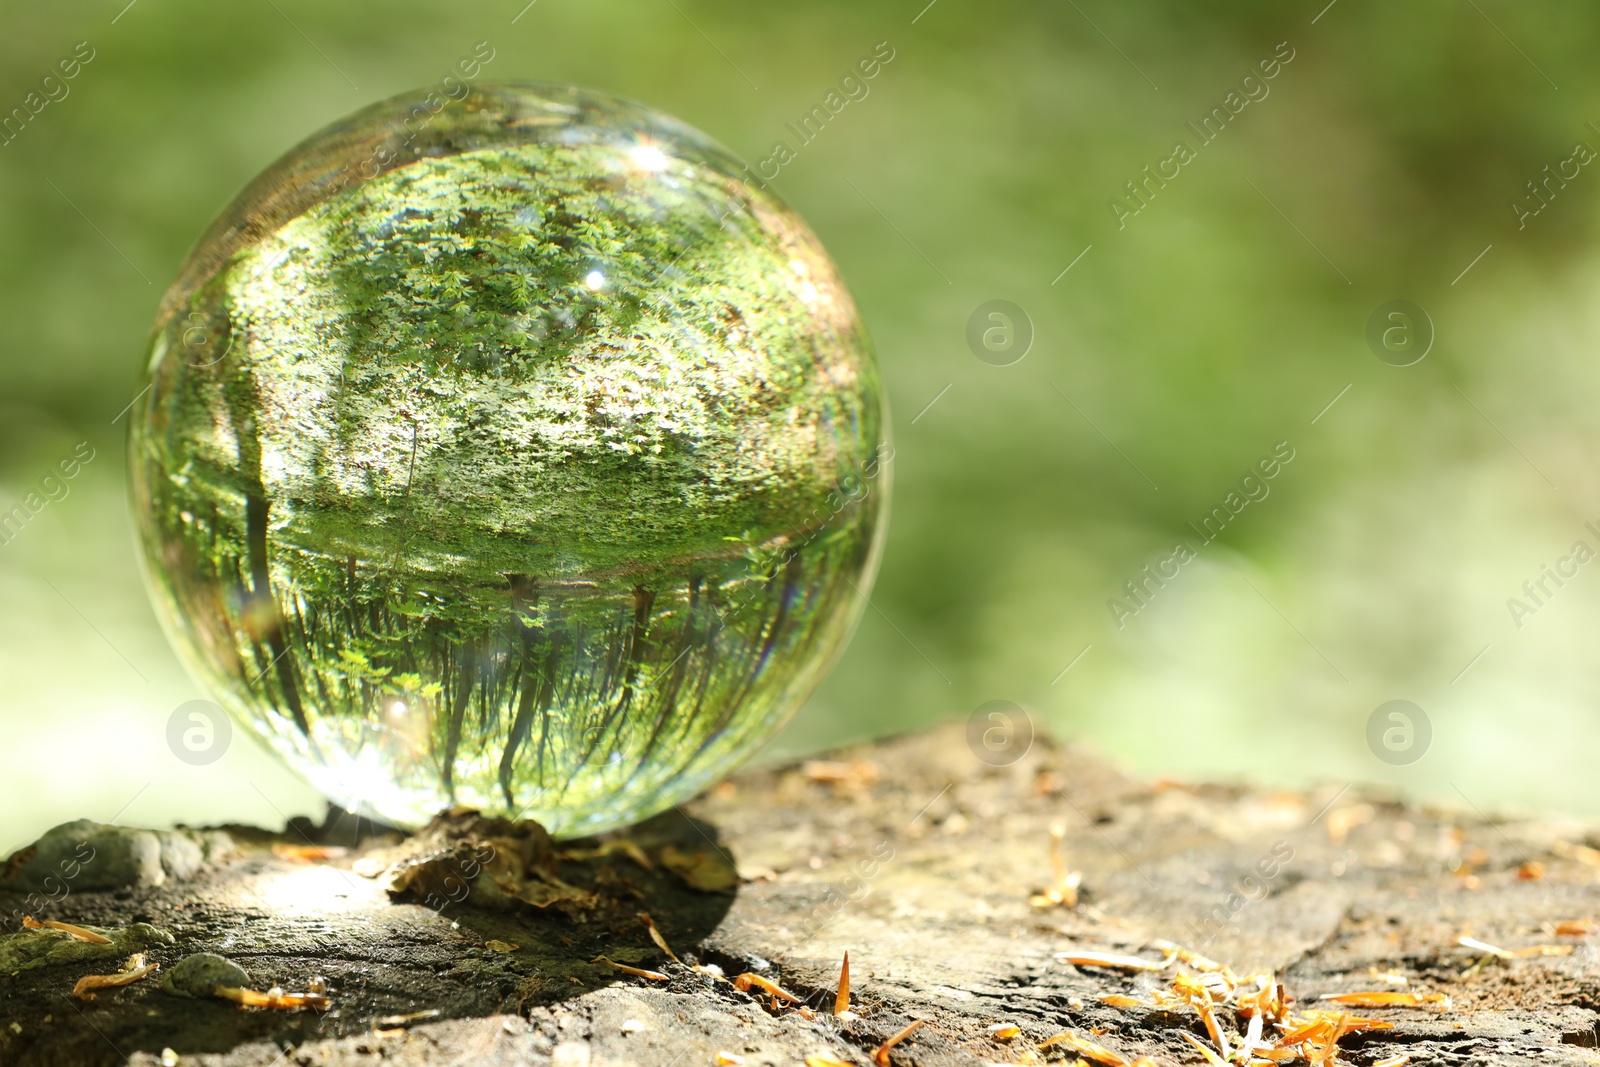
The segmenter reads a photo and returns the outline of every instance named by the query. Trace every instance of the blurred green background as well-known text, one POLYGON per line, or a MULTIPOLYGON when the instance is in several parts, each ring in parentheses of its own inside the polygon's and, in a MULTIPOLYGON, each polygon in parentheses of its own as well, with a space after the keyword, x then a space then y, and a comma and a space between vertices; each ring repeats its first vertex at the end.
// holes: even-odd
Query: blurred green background
POLYGON ((896 418, 895 513, 874 604, 844 662, 767 758, 966 716, 992 698, 1024 703, 1039 729, 1088 740, 1137 770, 1191 778, 1385 781, 1416 797, 1600 814, 1586 759, 1600 741, 1600 568, 1583 567, 1518 626, 1506 603, 1600 521, 1597 167, 1583 166, 1521 225, 1511 203, 1584 144, 1600 148, 1600 14, 1542 0, 1179 3, 1175 0, 737 4, 729 0, 462 0, 456 3, 70 2, 0 5, 0 112, 10 111, 85 40, 94 59, 0 151, 0 510, 8 509, 85 440, 96 456, 0 553, 0 848, 67 818, 271 822, 320 807, 314 794, 242 738, 212 767, 188 767, 166 748, 166 718, 196 692, 158 633, 137 572, 125 497, 122 412, 139 388, 139 353, 163 289, 208 221, 256 173, 314 130, 376 99, 437 82, 482 40, 496 50, 484 78, 570 81, 640 100, 687 120, 754 162, 881 41, 896 57, 773 183, 810 222, 843 268, 877 344, 896 418), (1373 309, 1400 297, 1425 307, 1438 333, 1428 357, 1408 368, 1381 363, 1364 338, 1373 309), (1037 333, 1027 358, 1004 368, 979 361, 964 339, 969 315, 992 298, 1019 304, 1037 333), (1421 761, 1392 767, 1368 749, 1368 715, 1396 697, 1423 707, 1434 736, 1421 761), (1209 546, 1189 530, 1283 440, 1296 456, 1209 546), (1185 537, 1199 556, 1119 629, 1106 601, 1185 537), (1198 153, 1121 228, 1108 202, 1182 138, 1198 153), (1184 126, 1212 112, 1263 59, 1294 56, 1209 145, 1184 126))

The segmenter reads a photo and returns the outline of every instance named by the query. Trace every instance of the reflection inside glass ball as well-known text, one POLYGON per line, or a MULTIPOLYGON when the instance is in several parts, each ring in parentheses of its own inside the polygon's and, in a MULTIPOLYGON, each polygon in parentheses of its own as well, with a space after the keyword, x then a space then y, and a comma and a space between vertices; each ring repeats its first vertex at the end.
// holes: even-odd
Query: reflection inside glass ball
POLYGON ((149 350, 148 390, 135 408, 130 452, 135 509, 157 611, 190 669, 232 714, 338 804, 412 825, 453 803, 538 820, 560 837, 624 826, 692 795, 762 744, 819 683, 859 616, 881 543, 890 458, 876 369, 850 296, 810 229, 719 146, 676 120, 633 104, 562 86, 483 87, 418 124, 419 96, 385 102, 315 136, 259 177, 201 239, 163 303, 149 350))

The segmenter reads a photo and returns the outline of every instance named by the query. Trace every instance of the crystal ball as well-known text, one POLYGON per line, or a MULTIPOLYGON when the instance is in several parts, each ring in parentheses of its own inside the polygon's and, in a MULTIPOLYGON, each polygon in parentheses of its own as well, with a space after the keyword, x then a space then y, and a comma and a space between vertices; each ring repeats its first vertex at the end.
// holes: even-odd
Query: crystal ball
POLYGON ((478 85, 454 98, 412 93, 368 108, 304 141, 249 185, 201 238, 161 303, 130 428, 131 495, 155 612, 197 683, 334 803, 406 827, 452 805, 536 820, 562 838, 623 827, 682 801, 724 775, 772 736, 822 680, 861 615, 882 545, 891 455, 878 373, 854 302, 816 236, 755 174, 707 136, 660 111, 565 85, 478 85))

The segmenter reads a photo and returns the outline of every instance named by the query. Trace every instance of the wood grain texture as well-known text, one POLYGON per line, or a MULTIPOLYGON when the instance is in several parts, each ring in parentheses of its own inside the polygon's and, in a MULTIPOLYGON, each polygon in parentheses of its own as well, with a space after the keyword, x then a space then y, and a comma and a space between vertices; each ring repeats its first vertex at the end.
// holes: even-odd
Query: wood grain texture
POLYGON ((1474 811, 1421 810, 1339 783, 1305 793, 1131 780, 1086 753, 1040 739, 1019 762, 995 768, 973 758, 959 729, 945 728, 835 755, 855 766, 750 772, 631 832, 656 867, 648 872, 620 852, 562 861, 561 878, 596 892, 593 910, 568 912, 392 903, 378 883, 348 870, 361 848, 328 864, 293 864, 269 851, 276 838, 235 830, 239 856, 188 881, 153 888, 71 893, 48 918, 114 928, 141 920, 177 938, 149 955, 168 968, 190 952, 215 951, 243 964, 262 988, 327 979, 335 1009, 325 1015, 241 1011, 224 1002, 173 999, 148 980, 81 1003, 69 995, 74 982, 106 964, 71 963, 0 975, 0 1064, 155 1064, 169 1047, 188 1065, 473 1064, 705 1066, 725 1051, 754 1064, 800 1064, 813 1053, 864 1066, 884 1039, 918 1018, 927 1023, 890 1053, 892 1064, 955 1065, 1026 1061, 1035 1043, 1070 1027, 1125 1055, 1176 1064, 1202 1062, 1179 1034, 1205 1035, 1195 1013, 1104 1006, 1098 997, 1162 988, 1169 976, 1074 967, 1056 958, 1066 948, 1160 956, 1151 942, 1171 939, 1244 972, 1273 968, 1301 1006, 1324 993, 1385 988, 1379 974, 1403 975, 1412 990, 1449 993, 1451 1012, 1360 1009, 1396 1028, 1346 1036, 1338 1062, 1367 1065, 1401 1053, 1434 1064, 1599 1062, 1600 959, 1594 937, 1554 934, 1554 923, 1600 916, 1595 868, 1566 844, 1600 844, 1586 825, 1536 819, 1489 822, 1474 811), (815 1019, 671 961, 654 945, 636 912, 648 911, 680 957, 774 980, 818 1011, 815 1019), (1051 883, 1050 828, 1062 824, 1067 865, 1084 874, 1079 908, 1035 908, 1028 897, 1051 883), (659 862, 669 851, 737 866, 744 880, 735 894, 697 891, 659 862), (1463 934, 1509 950, 1543 944, 1573 945, 1568 955, 1500 960, 1457 944, 1463 934), (853 1022, 830 1019, 840 959, 851 955, 853 1022), (634 978, 592 961, 597 955, 669 975, 667 983, 634 978), (404 1026, 378 1026, 378 1018, 429 1009, 441 1015, 404 1026), (991 1023, 1015 1023, 1023 1033, 1005 1044, 988 1036, 991 1023))

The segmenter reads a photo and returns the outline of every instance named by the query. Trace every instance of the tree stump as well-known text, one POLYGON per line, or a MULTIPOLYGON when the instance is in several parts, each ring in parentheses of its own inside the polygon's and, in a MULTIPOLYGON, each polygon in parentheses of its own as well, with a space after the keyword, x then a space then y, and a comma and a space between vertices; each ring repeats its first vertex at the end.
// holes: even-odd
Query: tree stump
MULTIPOLYGON (((1600 958, 1587 919, 1600 917, 1599 856, 1588 826, 1417 808, 1339 782, 1305 793, 1129 779, 1083 751, 1042 740, 1006 767, 980 761, 955 727, 836 753, 828 763, 746 773, 622 836, 561 844, 560 880, 585 896, 543 906, 483 897, 483 873, 466 899, 392 899, 361 861, 395 842, 369 826, 294 824, 284 836, 233 828, 236 856, 159 886, 69 891, 42 909, 19 888, 0 893, 0 911, 118 931, 140 922, 172 936, 146 949, 167 971, 188 954, 213 951, 242 965, 257 986, 304 991, 315 977, 327 982, 329 1011, 244 1009, 222 999, 181 999, 162 992, 160 974, 84 1001, 71 992, 83 975, 115 973, 121 960, 69 958, 0 975, 0 1065, 161 1064, 247 1065, 626 1064, 695 1067, 717 1064, 870 1063, 885 1041, 919 1019, 924 1024, 880 1056, 880 1063, 930 1065, 1037 1062, 1083 1054, 1048 1039, 1067 1030, 1130 1062, 1206 1063, 1185 1036, 1209 1037, 1198 1012, 1152 1001, 1179 969, 1132 971, 1064 962, 1062 953, 1129 953, 1160 963, 1162 942, 1178 943, 1243 975, 1271 969, 1299 1012, 1321 1006, 1393 1025, 1343 1034, 1333 1062, 1371 1065, 1407 1055, 1414 1064, 1599 1063, 1600 958), (1450 1010, 1343 1007, 1321 995, 1373 990, 1449 995, 1450 1010), (844 952, 850 956, 852 1016, 833 1017, 844 952), (752 973, 800 999, 791 1003, 726 980, 752 973), (647 912, 683 964, 657 948, 638 912, 647 912), (619 971, 597 956, 665 979, 619 971), (1052 867, 1053 827, 1065 859, 1052 867), (736 888, 718 884, 737 864, 736 888)), ((1222 1008, 1217 1019, 1235 1050, 1246 1021, 1222 1008)), ((0 939, 53 938, 72 935, 34 930, 0 939)))

